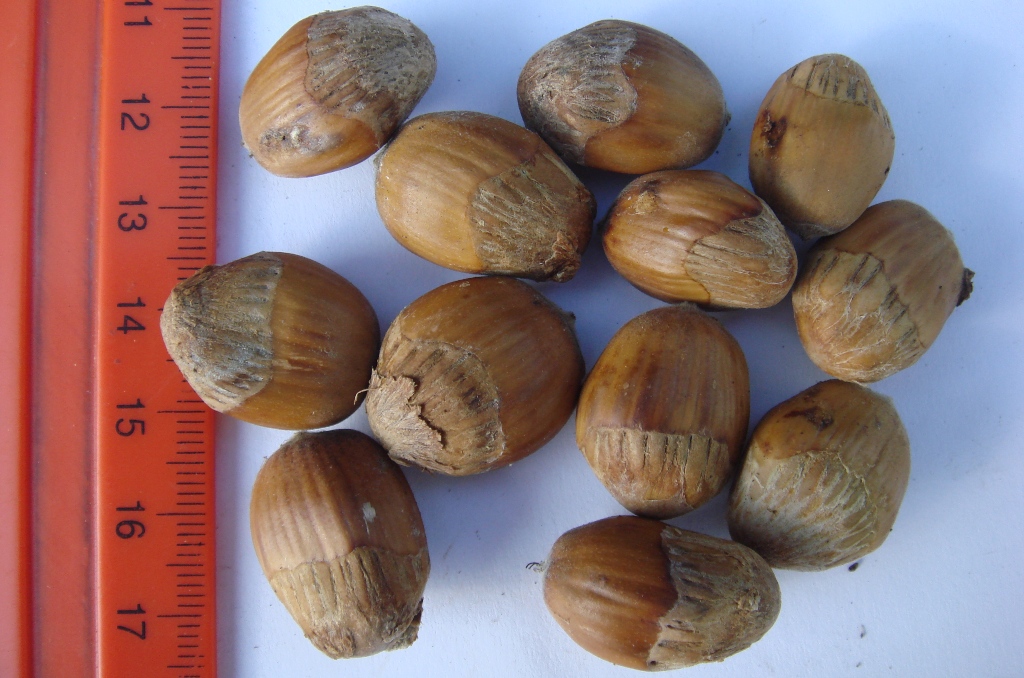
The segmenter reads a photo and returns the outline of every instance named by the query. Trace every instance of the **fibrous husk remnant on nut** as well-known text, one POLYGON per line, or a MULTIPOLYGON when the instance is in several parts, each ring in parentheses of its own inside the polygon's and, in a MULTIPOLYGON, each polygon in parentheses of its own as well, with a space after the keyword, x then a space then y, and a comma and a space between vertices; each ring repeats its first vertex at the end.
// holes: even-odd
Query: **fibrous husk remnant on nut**
POLYGON ((836 378, 863 383, 878 381, 914 364, 936 340, 943 325, 956 307, 971 295, 974 272, 965 268, 951 233, 923 208, 909 201, 897 200, 873 205, 847 230, 818 242, 808 255, 804 268, 793 290, 793 307, 799 336, 808 355, 819 368, 836 378))
POLYGON ((749 414, 749 382, 746 361, 737 341, 715 320, 690 304, 654 309, 631 320, 614 335, 587 378, 581 394, 576 420, 576 441, 595 474, 621 505, 634 513, 655 518, 675 517, 698 507, 717 495, 731 478, 743 448, 749 414))
POLYGON ((672 37, 643 25, 619 20, 602 20, 552 41, 529 59, 520 75, 517 92, 520 111, 527 127, 539 133, 567 160, 591 167, 625 173, 642 174, 663 169, 692 167, 710 156, 719 143, 729 119, 722 89, 717 79, 699 57, 672 37))
POLYGON ((855 384, 834 380, 817 384, 770 410, 755 429, 740 473, 730 498, 729 529, 733 538, 758 552, 774 567, 802 570, 821 570, 854 561, 881 546, 891 530, 908 483, 910 468, 909 438, 890 399, 855 384))
POLYGON ((251 534, 259 562, 274 591, 309 639, 321 651, 333 658, 363 657, 383 651, 407 647, 416 639, 422 611, 423 593, 430 568, 426 538, 418 507, 402 471, 371 438, 357 431, 335 430, 295 435, 267 460, 255 479, 250 507, 251 534))
POLYGON ((336 170, 361 162, 379 149, 405 120, 430 86, 436 71, 435 51, 427 36, 407 19, 377 7, 361 7, 325 12, 304 19, 288 30, 254 69, 243 90, 239 111, 243 142, 256 160, 265 168, 279 176, 306 177, 336 170))
POLYGON ((546 564, 543 596, 552 616, 571 638, 588 651, 609 662, 636 669, 651 671, 670 670, 723 659, 749 647, 768 631, 779 614, 781 602, 779 585, 770 567, 759 555, 740 544, 688 531, 653 520, 629 516, 608 518, 568 531, 557 540, 546 564))
POLYGON ((694 170, 666 170, 641 176, 622 189, 606 219, 603 237, 604 250, 612 266, 638 289, 667 302, 691 301, 712 308, 764 308, 776 304, 787 295, 796 277, 796 253, 782 225, 765 202, 717 172, 694 170))
POLYGON ((864 212, 885 181, 894 156, 895 136, 887 113, 865 70, 848 56, 827 54, 810 58, 779 76, 763 100, 752 133, 749 158, 750 180, 755 192, 769 204, 783 224, 805 239, 836 233, 847 227, 864 212))
POLYGON ((366 388, 379 342, 380 332, 376 314, 363 294, 342 276, 312 260, 294 254, 263 252, 218 266, 207 266, 175 287, 162 308, 161 331, 169 353, 193 389, 211 408, 250 423, 291 430, 323 427, 337 423, 355 411, 366 388))
POLYGON ((409 121, 379 158, 376 185, 376 204, 386 227, 400 244, 433 263, 462 272, 504 275, 540 280, 567 281, 575 275, 591 235, 596 204, 590 192, 541 138, 527 129, 493 116, 470 112, 448 112, 423 115, 409 121))
POLYGON ((398 315, 387 331, 367 397, 367 414, 373 431, 395 461, 451 475, 475 474, 512 463, 537 450, 560 430, 574 409, 583 375, 583 361, 569 317, 525 283, 511 278, 487 277, 451 282, 417 299, 398 315))

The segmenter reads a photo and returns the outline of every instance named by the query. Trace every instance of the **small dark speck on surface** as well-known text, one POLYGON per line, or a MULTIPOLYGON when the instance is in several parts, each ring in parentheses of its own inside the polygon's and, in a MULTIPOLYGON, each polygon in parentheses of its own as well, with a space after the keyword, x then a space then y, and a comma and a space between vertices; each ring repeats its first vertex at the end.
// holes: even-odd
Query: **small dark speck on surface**
POLYGON ((858 561, 853 563, 848 567, 848 571, 853 572, 857 570, 860 564, 860 562, 858 561))
POLYGON ((862 624, 860 627, 860 638, 864 638, 867 634, 866 627, 862 624))

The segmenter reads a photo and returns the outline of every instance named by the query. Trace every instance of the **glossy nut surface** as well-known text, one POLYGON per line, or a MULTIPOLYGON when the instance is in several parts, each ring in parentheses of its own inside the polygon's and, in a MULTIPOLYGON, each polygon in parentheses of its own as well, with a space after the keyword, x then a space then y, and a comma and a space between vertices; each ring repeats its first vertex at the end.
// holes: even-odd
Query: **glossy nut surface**
POLYGON ((310 641, 331 658, 361 657, 410 645, 416 638, 422 610, 423 593, 430 567, 424 528, 416 502, 401 470, 371 438, 357 431, 335 430, 295 435, 267 460, 255 479, 250 507, 250 527, 257 558, 273 589, 310 641))
POLYGON ((818 242, 809 254, 793 293, 794 314, 801 342, 813 362, 826 373, 841 379, 862 383, 875 382, 914 364, 930 347, 953 310, 971 295, 973 272, 965 268, 951 233, 923 208, 911 202, 899 200, 872 205, 848 230, 818 242))
POLYGON ((716 77, 698 56, 672 37, 643 25, 619 20, 601 20, 552 41, 527 60, 518 82, 519 107, 526 126, 538 132, 567 160, 591 167, 626 173, 641 174, 664 169, 690 167, 708 158, 717 147, 729 118, 722 89, 716 77))
POLYGON ((422 115, 408 122, 379 158, 376 186, 376 205, 386 227, 397 241, 412 252, 436 264, 462 272, 504 275, 540 280, 566 281, 575 275, 591 235, 595 208, 593 196, 539 136, 517 125, 494 116, 470 112, 447 112, 422 115))
POLYGON ((687 531, 652 520, 635 517, 612 517, 570 530, 557 540, 546 563, 544 599, 555 620, 577 644, 604 660, 631 668, 650 671, 670 670, 723 659, 749 647, 767 632, 779 614, 781 602, 779 586, 769 566, 756 553, 737 543, 687 531))
POLYGON ((162 308, 161 331, 169 353, 196 393, 213 409, 253 424, 291 430, 323 427, 337 423, 356 411, 368 382, 381 337, 376 314, 363 294, 342 276, 312 260, 294 254, 263 252, 219 266, 207 266, 175 287, 162 308))
POLYGON ((645 175, 631 182, 618 196, 606 219, 603 237, 604 249, 610 263, 627 280, 642 291, 666 302, 690 301, 715 308, 766 308, 783 300, 796 278, 796 253, 781 223, 763 201, 718 172, 695 170, 668 170, 645 175))
POLYGON ((285 33, 253 70, 244 87, 240 101, 239 116, 243 140, 250 153, 266 170, 285 177, 308 177, 354 165, 376 152, 390 137, 423 96, 433 80, 436 69, 435 51, 427 36, 408 20, 377 7, 359 7, 321 13, 302 20, 285 33))
POLYGON ((374 433, 397 462, 451 475, 475 474, 512 463, 539 449, 561 429, 574 409, 585 369, 570 318, 527 284, 512 278, 486 277, 453 282, 436 289, 414 301, 398 315, 386 333, 367 397, 367 414, 374 433))
POLYGON ((588 376, 582 392, 576 418, 576 441, 595 474, 621 505, 637 514, 660 518, 675 517, 701 506, 717 494, 732 476, 744 443, 749 415, 749 382, 746 362, 738 343, 718 322, 689 304, 655 309, 630 321, 612 338, 588 376))
POLYGON ((895 136, 887 113, 865 70, 848 56, 827 54, 807 59, 778 77, 762 103, 752 131, 749 159, 750 180, 755 192, 768 203, 782 222, 804 239, 836 233, 847 227, 864 212, 885 181, 894 156, 895 136))
POLYGON ((733 538, 757 551, 774 567, 802 570, 821 570, 851 562, 878 548, 891 530, 908 483, 910 468, 909 439, 890 400, 856 384, 833 380, 812 387, 770 410, 755 429, 739 476, 730 497, 729 528, 733 538))

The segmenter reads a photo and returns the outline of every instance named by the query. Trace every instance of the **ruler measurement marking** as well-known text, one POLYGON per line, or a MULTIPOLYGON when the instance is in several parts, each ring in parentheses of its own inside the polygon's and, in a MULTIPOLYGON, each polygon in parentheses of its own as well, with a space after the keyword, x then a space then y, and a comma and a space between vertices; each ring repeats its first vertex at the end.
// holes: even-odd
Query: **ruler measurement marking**
MULTIPOLYGON (((145 195, 148 206, 130 207, 141 215, 131 224, 137 226, 146 210, 175 213, 177 230, 149 230, 159 239, 164 249, 158 261, 147 263, 164 272, 167 287, 156 291, 132 284, 117 300, 123 306, 127 300, 138 299, 135 309, 117 308, 115 317, 127 338, 129 330, 140 329, 129 345, 117 335, 120 344, 115 350, 127 351, 130 345, 135 356, 136 346, 152 334, 157 304, 148 303, 153 297, 163 298, 179 275, 190 273, 212 261, 213 241, 207 235, 213 216, 207 216, 207 207, 212 211, 211 150, 217 147, 212 118, 215 116, 216 82, 214 76, 219 13, 214 2, 195 7, 189 0, 163 8, 175 16, 164 21, 144 17, 140 11, 133 16, 119 7, 122 3, 105 4, 104 50, 108 58, 121 46, 123 55, 151 56, 159 61, 156 67, 146 59, 119 59, 114 65, 102 67, 101 101, 108 107, 100 109, 108 119, 112 109, 117 117, 124 106, 130 106, 125 117, 115 118, 112 139, 121 155, 113 162, 124 162, 130 168, 137 158, 149 154, 145 171, 133 169, 132 179, 145 181, 142 194, 123 191, 126 195, 145 195), (117 74, 138 71, 140 75, 119 81, 117 74), (158 157, 151 154, 162 146, 165 150, 158 157), (171 74, 169 78, 158 79, 161 72, 171 74), (167 195, 177 186, 177 195, 167 195)), ((194 660, 213 655, 213 591, 205 588, 207 581, 212 587, 216 570, 212 567, 213 544, 204 540, 212 525, 212 514, 207 513, 212 504, 213 473, 206 474, 206 444, 212 442, 212 414, 196 400, 178 401, 176 407, 166 401, 166 395, 153 395, 148 384, 137 384, 130 379, 134 364, 127 358, 116 361, 128 367, 118 373, 128 375, 119 382, 119 401, 142 394, 138 402, 149 407, 130 412, 139 422, 139 434, 148 433, 150 445, 165 435, 176 443, 171 447, 157 445, 158 456, 139 460, 154 471, 132 469, 134 475, 120 474, 136 487, 156 487, 153 472, 160 468, 176 482, 163 484, 158 494, 129 492, 131 498, 119 500, 122 508, 138 508, 139 513, 120 514, 140 519, 136 521, 140 532, 148 520, 173 517, 180 528, 197 527, 205 531, 195 533, 194 538, 178 536, 167 540, 177 545, 173 562, 159 561, 167 575, 146 574, 140 564, 121 555, 117 557, 121 563, 132 563, 128 574, 109 586, 113 591, 141 577, 157 588, 165 576, 169 578, 166 603, 156 603, 158 592, 147 589, 137 609, 145 609, 150 617, 193 620, 187 641, 152 633, 139 645, 125 644, 134 641, 118 637, 118 632, 109 631, 101 609, 99 621, 101 660, 99 673, 112 675, 137 672, 154 675, 161 666, 181 678, 211 678, 217 667, 194 660), (147 421, 149 430, 141 431, 145 413, 172 414, 178 426, 162 428, 147 421), (110 658, 110 666, 131 667, 130 671, 110 669, 102 657, 110 658), (158 511, 170 501, 178 510, 158 511), (162 654, 149 651, 158 645, 162 654), (193 459, 180 459, 180 455, 192 455, 193 459), (175 501, 178 498, 200 501, 175 501)), ((116 269, 121 279, 131 275, 136 259, 121 255, 116 269)), ((111 541, 121 553, 151 541, 111 541)), ((162 357, 154 363, 168 366, 177 378, 177 370, 162 357)), ((112 144, 100 140, 101 160, 112 144)), ((119 447, 138 444, 130 439, 118 441, 119 447)), ((116 421, 128 422, 128 412, 121 412, 116 421)), ((130 429, 122 422, 118 431, 123 436, 130 429)), ((138 632, 138 623, 126 624, 138 632)), ((104 561, 99 565, 101 577, 104 571, 104 561)), ((102 408, 104 400, 101 392, 98 398, 102 408)), ((181 393, 193 394, 187 387, 181 393)), ((131 606, 121 602, 121 609, 131 606)), ((102 242, 96 248, 102 252, 102 242)))

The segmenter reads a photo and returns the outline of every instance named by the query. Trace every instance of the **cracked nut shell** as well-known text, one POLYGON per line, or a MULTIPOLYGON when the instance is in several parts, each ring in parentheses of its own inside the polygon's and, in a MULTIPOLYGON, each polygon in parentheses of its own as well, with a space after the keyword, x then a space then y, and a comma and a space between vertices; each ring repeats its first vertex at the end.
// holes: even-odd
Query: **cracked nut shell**
POLYGON ((803 239, 836 233, 847 227, 864 212, 885 181, 894 156, 895 138, 888 115, 865 70, 848 56, 827 54, 809 58, 778 77, 762 103, 752 131, 749 156, 750 180, 755 192, 769 204, 781 221, 803 239))
POLYGON ((636 514, 659 518, 679 516, 700 506, 719 493, 731 477, 742 450, 749 417, 749 384, 746 360, 737 342, 719 323, 690 304, 654 309, 631 320, 614 335, 585 381, 576 417, 576 441, 595 474, 621 505, 636 514))
POLYGON ((207 266, 175 287, 163 307, 160 326, 167 350, 195 392, 213 409, 253 424, 289 430, 325 427, 337 423, 356 411, 368 382, 379 343, 380 332, 376 314, 363 294, 342 276, 316 262, 294 254, 263 252, 219 266, 207 266))
POLYGON ((812 361, 827 374, 848 381, 867 383, 877 381, 914 364, 930 347, 953 310, 971 295, 973 271, 965 268, 951 233, 923 208, 909 201, 897 200, 873 205, 844 232, 821 240, 809 252, 804 268, 793 290, 794 313, 801 342, 812 361))
POLYGON ((763 417, 753 433, 743 466, 731 495, 728 518, 731 537, 757 551, 774 567, 801 570, 822 570, 856 560, 878 548, 887 537, 895 521, 909 479, 910 455, 908 436, 890 400, 862 386, 837 380, 821 382, 773 408, 763 417))
POLYGON ((374 433, 397 462, 456 476, 475 474, 512 463, 537 450, 562 428, 575 406, 585 368, 570 318, 526 283, 511 278, 491 277, 456 281, 436 289, 414 301, 398 315, 386 333, 366 401, 367 416, 374 433))
POLYGON ((602 20, 554 40, 531 57, 522 70, 517 87, 519 108, 526 126, 542 135, 566 160, 592 167, 624 173, 641 174, 663 169, 691 167, 708 158, 718 146, 729 118, 720 82, 698 56, 672 37, 643 25, 619 20, 602 20))
POLYGON ((250 509, 251 533, 258 560, 275 593, 312 643, 332 659, 369 656, 378 652, 406 647, 416 639, 422 610, 423 593, 430 568, 424 528, 416 501, 400 468, 389 459, 383 449, 364 433, 348 430, 334 430, 315 433, 299 433, 283 445, 260 469, 253 487, 250 509))
POLYGON ((379 158, 376 192, 377 207, 386 227, 401 245, 431 262, 461 272, 506 275, 537 280, 567 281, 575 275, 591 235, 596 206, 592 194, 537 134, 500 118, 474 112, 448 112, 423 115, 408 122, 379 158))
POLYGON ((361 7, 325 12, 303 19, 282 36, 255 68, 246 83, 241 96, 239 115, 243 141, 257 162, 275 175, 290 177, 313 176, 355 165, 376 152, 405 120, 430 86, 436 72, 435 50, 426 35, 408 20, 377 7, 361 7))
POLYGON ((721 660, 749 647, 768 631, 777 618, 781 603, 780 589, 772 570, 759 555, 740 544, 676 528, 653 520, 634 517, 612 517, 570 530, 557 540, 547 561, 544 582, 544 599, 555 620, 578 645, 607 661, 631 668, 650 671, 668 670, 721 660))
POLYGON ((790 289, 796 276, 796 253, 781 223, 762 200, 718 172, 693 170, 668 170, 645 175, 628 184, 618 197, 607 216, 603 236, 604 250, 612 266, 638 289, 666 302, 690 301, 713 308, 765 308, 780 302, 790 289))

